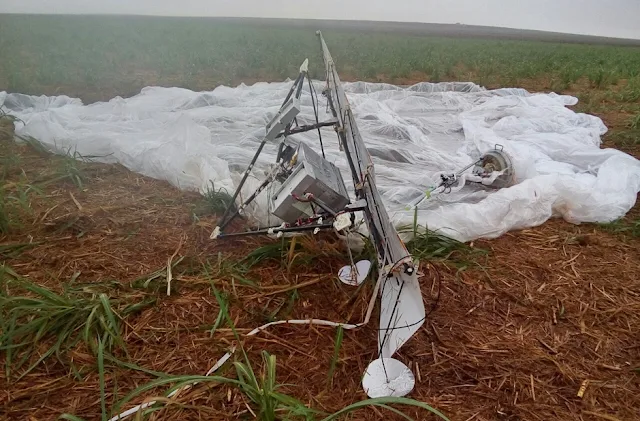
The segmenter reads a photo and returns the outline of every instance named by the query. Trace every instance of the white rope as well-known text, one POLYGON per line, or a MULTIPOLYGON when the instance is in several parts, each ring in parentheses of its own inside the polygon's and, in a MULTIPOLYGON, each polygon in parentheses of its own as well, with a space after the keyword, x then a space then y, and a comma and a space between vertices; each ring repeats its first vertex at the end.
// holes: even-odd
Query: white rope
MULTIPOLYGON (((288 320, 282 320, 268 323, 252 330, 246 336, 253 336, 272 326, 285 324, 298 325, 314 325, 336 327, 341 327, 346 330, 355 329, 367 325, 369 321, 375 305, 375 302, 383 276, 379 276, 370 299, 364 321, 357 324, 348 324, 318 319, 288 320)), ((136 406, 113 417, 108 421, 116 421, 123 420, 155 404, 157 401, 151 401, 136 406)), ((231 350, 224 354, 224 356, 217 361, 205 375, 209 376, 217 370, 228 361, 235 351, 235 346, 231 350)), ((193 384, 185 386, 170 393, 167 397, 170 398, 178 393, 189 389, 197 384, 195 381, 193 384)))

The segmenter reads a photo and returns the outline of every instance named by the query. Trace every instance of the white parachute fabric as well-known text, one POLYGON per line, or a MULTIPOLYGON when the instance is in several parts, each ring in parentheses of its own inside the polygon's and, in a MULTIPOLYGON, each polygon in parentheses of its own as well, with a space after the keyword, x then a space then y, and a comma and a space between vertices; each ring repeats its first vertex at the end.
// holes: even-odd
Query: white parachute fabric
MULTIPOLYGON (((496 237, 510 230, 536 226, 554 216, 560 216, 573 223, 611 221, 623 216, 634 206, 640 187, 640 161, 618 150, 600 148, 600 139, 607 129, 598 117, 574 112, 566 106, 578 103, 574 97, 552 94, 532 94, 522 89, 486 90, 472 83, 421 83, 408 87, 360 82, 343 84, 356 117, 361 134, 374 160, 377 186, 395 226, 413 225, 414 211, 406 208, 438 182, 440 173, 454 172, 470 164, 497 145, 510 155, 515 166, 517 185, 497 190, 470 184, 424 201, 418 206, 418 223, 462 241, 496 237)), ((102 162, 117 162, 138 173, 168 181, 179 188, 204 191, 212 185, 232 192, 262 139, 265 126, 278 110, 291 85, 288 81, 280 83, 261 83, 233 88, 222 86, 206 93, 177 88, 147 87, 134 97, 84 105, 80 100, 62 96, 50 97, 0 93, 0 106, 23 121, 17 124, 16 134, 34 137, 60 153, 75 152, 102 162)), ((322 129, 326 157, 341 169, 348 188, 352 188, 346 160, 332 129, 322 129)), ((243 193, 245 198, 256 188, 275 159, 277 146, 276 141, 266 146, 243 193)), ((305 87, 298 124, 315 123, 310 92, 305 87)), ((320 150, 316 131, 291 136, 320 150)), ((258 199, 256 214, 266 224, 267 190, 258 199)), ((330 119, 325 99, 320 95, 320 120, 330 119)), ((316 92, 321 92, 324 82, 314 82, 316 92)))

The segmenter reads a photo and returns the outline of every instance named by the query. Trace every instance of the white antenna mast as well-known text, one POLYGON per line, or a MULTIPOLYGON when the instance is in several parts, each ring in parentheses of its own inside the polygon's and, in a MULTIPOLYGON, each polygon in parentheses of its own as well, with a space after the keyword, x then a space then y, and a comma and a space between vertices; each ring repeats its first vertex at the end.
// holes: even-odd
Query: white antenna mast
POLYGON ((390 220, 375 183, 374 165, 359 132, 351 109, 330 53, 320 31, 318 31, 325 65, 327 86, 325 91, 332 111, 337 120, 336 127, 341 145, 345 152, 353 180, 357 200, 365 199, 364 215, 371 238, 377 253, 380 279, 381 303, 378 345, 378 358, 370 363, 363 378, 363 386, 369 397, 396 396, 404 396, 412 390, 415 381, 409 367, 391 357, 421 327, 425 319, 425 310, 417 276, 417 266, 395 229, 390 220))

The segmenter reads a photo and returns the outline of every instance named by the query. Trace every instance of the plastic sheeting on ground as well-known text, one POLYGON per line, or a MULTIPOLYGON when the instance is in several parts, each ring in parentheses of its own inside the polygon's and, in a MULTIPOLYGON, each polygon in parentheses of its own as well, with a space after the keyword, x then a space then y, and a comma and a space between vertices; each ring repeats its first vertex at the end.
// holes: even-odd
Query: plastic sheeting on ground
MULTIPOLYGON (((617 150, 600 148, 600 138, 607 130, 600 118, 574 112, 565 106, 578 102, 574 97, 551 94, 531 94, 522 89, 486 90, 472 83, 421 83, 405 88, 391 85, 358 82, 344 84, 364 139, 374 159, 377 184, 392 219, 398 226, 413 224, 414 212, 406 210, 408 205, 438 181, 440 172, 453 172, 471 163, 498 144, 513 158, 518 184, 498 191, 471 185, 424 201, 419 207, 418 223, 460 240, 497 237, 509 230, 539 225, 554 215, 574 223, 611 221, 621 217, 634 206, 640 187, 640 161, 617 150)), ((136 172, 167 181, 180 188, 206 190, 212 180, 216 188, 225 188, 231 192, 253 155, 263 135, 265 126, 279 108, 292 83, 261 83, 233 88, 221 86, 209 92, 196 92, 179 88, 147 87, 138 96, 85 105, 80 100, 62 96, 50 97, 0 93, 0 105, 25 122, 17 125, 17 134, 31 136, 63 153, 70 151, 105 162, 117 162, 136 172)), ((322 129, 326 157, 342 170, 349 189, 352 185, 344 154, 340 152, 334 130, 322 129)), ((277 143, 266 145, 249 184, 244 192, 245 196, 256 187, 275 158, 277 143)), ((300 125, 315 122, 309 90, 303 92, 300 125)), ((294 136, 320 150, 316 131, 294 136)), ((320 119, 327 119, 326 100, 320 95, 320 119)), ((263 195, 258 204, 264 213, 267 198, 263 195)), ((323 83, 315 82, 316 91, 321 92, 323 83)))

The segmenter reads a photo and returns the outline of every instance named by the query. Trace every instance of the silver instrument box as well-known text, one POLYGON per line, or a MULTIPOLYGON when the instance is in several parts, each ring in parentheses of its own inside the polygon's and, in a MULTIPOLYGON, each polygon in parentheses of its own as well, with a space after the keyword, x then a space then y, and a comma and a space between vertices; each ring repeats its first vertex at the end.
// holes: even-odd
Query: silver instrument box
POLYGON ((310 203, 303 202, 296 200, 293 196, 302 197, 307 193, 311 193, 331 209, 338 212, 351 202, 339 169, 333 164, 325 159, 304 143, 300 143, 297 150, 297 163, 291 174, 275 191, 270 201, 271 213, 287 223, 292 223, 301 218, 311 217, 314 213, 310 203))

